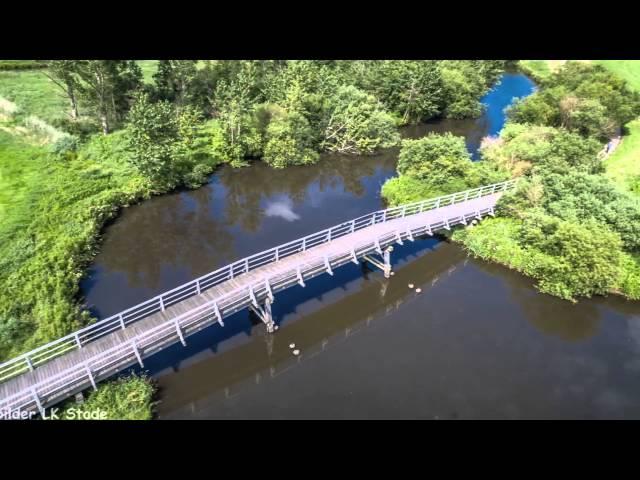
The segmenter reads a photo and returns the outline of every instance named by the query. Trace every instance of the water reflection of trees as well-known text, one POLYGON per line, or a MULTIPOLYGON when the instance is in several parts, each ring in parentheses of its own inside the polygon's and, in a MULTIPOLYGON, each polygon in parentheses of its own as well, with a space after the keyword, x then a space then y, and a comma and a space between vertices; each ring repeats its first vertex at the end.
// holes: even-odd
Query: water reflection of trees
POLYGON ((501 266, 473 259, 475 266, 493 276, 498 276, 503 279, 510 289, 514 301, 521 307, 522 315, 538 330, 544 334, 557 337, 569 341, 580 341, 591 337, 596 334, 601 318, 601 313, 595 300, 584 299, 575 304, 538 292, 533 285, 533 281, 517 273, 501 266))
POLYGON ((320 192, 341 187, 352 195, 359 198, 365 195, 366 187, 362 180, 375 174, 378 167, 390 170, 395 169, 396 152, 390 152, 370 157, 358 157, 339 155, 325 155, 315 166, 291 167, 281 170, 274 169, 262 163, 257 163, 250 167, 243 169, 223 168, 219 170, 217 177, 226 190, 227 195, 225 207, 226 218, 233 224, 238 224, 248 232, 257 232, 265 215, 261 206, 261 201, 278 194, 287 195, 297 207, 307 201, 312 185, 316 184, 320 192))
POLYGON ((106 270, 124 272, 131 287, 161 288, 161 271, 169 265, 176 271, 186 271, 190 279, 236 260, 231 226, 238 225, 247 233, 256 233, 266 216, 261 201, 278 194, 288 196, 296 206, 308 201, 312 184, 316 184, 320 192, 341 187, 354 196, 361 197, 367 192, 363 179, 374 174, 378 168, 394 169, 396 152, 389 152, 371 157, 327 156, 315 165, 277 170, 260 163, 244 169, 222 168, 215 174, 218 181, 196 190, 157 197, 127 210, 117 222, 110 227, 99 261, 106 270), (213 195, 220 184, 225 188, 226 198, 220 200, 213 195), (223 201, 223 216, 213 212, 217 201, 223 201))
POLYGON ((105 269, 124 272, 130 285, 136 287, 145 287, 156 289, 160 287, 162 269, 168 264, 179 270, 188 270, 190 277, 199 276, 220 266, 234 256, 232 238, 228 230, 228 223, 212 216, 212 189, 205 187, 193 192, 171 195, 152 199, 127 211, 118 222, 111 227, 99 260, 105 269))

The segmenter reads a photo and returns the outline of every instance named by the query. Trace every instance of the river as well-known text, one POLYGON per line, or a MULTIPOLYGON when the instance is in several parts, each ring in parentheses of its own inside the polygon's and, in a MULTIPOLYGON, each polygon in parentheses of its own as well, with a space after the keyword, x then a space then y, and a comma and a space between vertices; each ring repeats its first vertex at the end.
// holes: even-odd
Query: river
MULTIPOLYGON (((640 304, 612 297, 581 301, 577 306, 537 292, 529 280, 504 268, 469 258, 459 247, 432 238, 397 246, 392 255, 396 275, 387 282, 380 272, 351 264, 308 282, 306 288, 296 287, 276 295, 273 312, 280 329, 275 335, 267 335, 263 325, 246 311, 188 338, 186 348, 178 344, 144 361, 159 385, 158 418, 640 418, 640 384, 636 381, 640 366, 640 304), (294 343, 302 354, 293 357, 289 344, 294 343), (423 289, 419 295, 407 287, 410 282, 423 289)), ((88 307, 102 318, 245 256, 383 207, 379 187, 395 173, 397 149, 371 157, 324 156, 317 165, 274 170, 260 163, 244 169, 220 168, 202 188, 158 197, 129 208, 105 231, 103 246, 81 287, 88 307)), ((431 131, 463 134, 475 159, 481 138, 498 133, 504 124, 504 109, 514 98, 529 95, 535 86, 524 74, 507 73, 483 101, 488 106, 483 117, 471 120, 442 120, 404 129, 405 137, 419 137, 431 131)))

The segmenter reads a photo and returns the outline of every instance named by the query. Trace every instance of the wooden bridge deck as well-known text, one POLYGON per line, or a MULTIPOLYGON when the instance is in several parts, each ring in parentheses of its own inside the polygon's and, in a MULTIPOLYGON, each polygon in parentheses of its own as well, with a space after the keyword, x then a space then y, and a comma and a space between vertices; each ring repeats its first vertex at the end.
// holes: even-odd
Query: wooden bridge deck
MULTIPOLYGON (((83 345, 80 349, 71 351, 51 360, 29 372, 23 373, 0 384, 0 407, 2 407, 1 400, 29 390, 33 390, 34 386, 71 368, 82 364, 118 345, 125 344, 141 334, 226 295, 265 279, 281 277, 294 271, 301 265, 325 256, 330 258, 340 254, 350 254, 354 246, 372 241, 390 232, 400 232, 403 239, 409 238, 407 231, 419 227, 435 224, 446 219, 458 219, 464 215, 469 218, 479 211, 485 213, 495 205, 502 192, 500 192, 416 214, 372 225, 341 237, 260 267, 202 291, 200 295, 194 295, 149 316, 83 345)), ((148 356, 154 352, 144 352, 141 357, 148 356)), ((90 387, 92 383, 87 383, 85 387, 90 387)), ((191 334, 198 330, 185 332, 191 334)), ((70 390, 65 396, 73 394, 70 390)))

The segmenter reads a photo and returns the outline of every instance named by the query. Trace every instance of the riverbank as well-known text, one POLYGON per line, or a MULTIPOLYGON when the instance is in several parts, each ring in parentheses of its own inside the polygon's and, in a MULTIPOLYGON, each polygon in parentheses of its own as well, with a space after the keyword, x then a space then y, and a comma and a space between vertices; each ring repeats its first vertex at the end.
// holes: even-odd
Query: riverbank
POLYGON ((61 406, 61 411, 57 413, 60 420, 149 420, 153 419, 155 403, 154 399, 157 392, 156 384, 145 375, 133 375, 125 376, 104 383, 98 386, 97 390, 86 393, 87 398, 78 403, 74 400, 70 400, 61 406))

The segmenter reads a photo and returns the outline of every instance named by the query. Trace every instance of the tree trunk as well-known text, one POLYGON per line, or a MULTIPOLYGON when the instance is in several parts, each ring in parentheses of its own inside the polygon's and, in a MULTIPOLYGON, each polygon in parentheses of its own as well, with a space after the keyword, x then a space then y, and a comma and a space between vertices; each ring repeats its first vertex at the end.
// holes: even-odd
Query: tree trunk
POLYGON ((79 115, 78 113, 78 109, 77 100, 74 92, 72 87, 69 86, 67 92, 70 101, 71 107, 71 116, 73 120, 77 120, 79 115))
POLYGON ((108 119, 106 113, 102 112, 100 116, 101 123, 102 129, 104 135, 108 135, 109 131, 109 126, 108 119))

